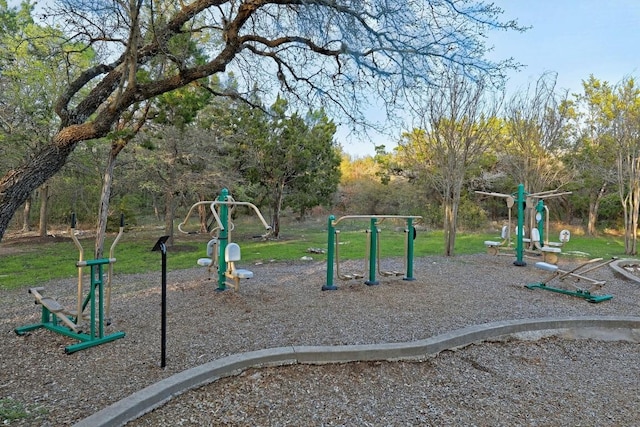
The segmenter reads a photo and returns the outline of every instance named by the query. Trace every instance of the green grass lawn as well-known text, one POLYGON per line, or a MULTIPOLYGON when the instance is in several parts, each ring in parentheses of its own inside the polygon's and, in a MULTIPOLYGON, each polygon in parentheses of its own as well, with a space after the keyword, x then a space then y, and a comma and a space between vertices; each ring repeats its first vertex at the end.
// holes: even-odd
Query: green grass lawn
MULTIPOLYGON (((0 255, 0 289, 10 289, 19 287, 36 286, 50 280, 67 277, 72 278, 77 275, 78 252, 71 239, 43 244, 11 243, 12 253, 0 255)), ((242 260, 240 266, 262 261, 283 261, 298 260, 304 256, 311 256, 315 260, 326 261, 326 254, 308 254, 308 248, 327 249, 326 222, 319 220, 302 224, 294 223, 283 226, 280 239, 263 241, 254 237, 264 232, 257 223, 238 224, 230 237, 242 247, 242 260)), ((160 271, 161 257, 159 252, 150 251, 163 230, 133 230, 125 233, 115 250, 116 263, 114 267, 116 274, 156 271, 160 271)), ((625 257, 623 237, 607 236, 595 238, 574 235, 563 249, 564 256, 581 256, 587 258, 625 257)), ((186 235, 178 233, 175 237, 174 247, 169 248, 167 256, 168 269, 174 270, 194 267, 198 258, 206 256, 206 244, 209 239, 208 235, 186 235)), ((367 222, 341 224, 339 236, 339 259, 364 259, 366 250, 367 222)), ((383 224, 379 237, 381 258, 403 256, 405 244, 405 235, 400 224, 383 224)), ((414 246, 415 257, 443 254, 443 231, 419 231, 414 246)), ((484 253, 484 240, 496 240, 495 234, 461 233, 456 238, 456 255, 484 253)), ((81 240, 85 250, 85 259, 92 259, 93 239, 81 240)), ((107 253, 114 235, 105 245, 107 253)), ((7 244, 4 240, 0 245, 7 244)))

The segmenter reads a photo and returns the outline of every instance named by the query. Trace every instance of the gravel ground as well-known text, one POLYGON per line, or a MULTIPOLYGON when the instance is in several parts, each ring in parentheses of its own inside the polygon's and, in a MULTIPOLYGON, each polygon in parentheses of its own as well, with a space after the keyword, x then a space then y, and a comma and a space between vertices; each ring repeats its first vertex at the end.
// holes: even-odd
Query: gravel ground
MULTIPOLYGON (((414 268, 415 281, 382 278, 379 286, 366 287, 361 281, 336 282, 340 290, 322 292, 327 266, 319 262, 279 263, 250 266, 255 278, 241 283, 240 292, 217 293, 202 268, 169 273, 167 367, 160 369, 160 274, 115 276, 110 331, 126 331, 126 338, 65 356, 64 347, 74 341, 41 329, 24 336, 15 335, 13 328, 38 321, 39 311, 25 288, 0 294, 4 315, 0 321, 4 335, 0 349, 0 408, 19 403, 29 417, 3 422, 12 426, 67 426, 144 387, 182 370, 238 352, 292 345, 332 345, 414 341, 471 325, 501 320, 556 316, 639 315, 640 285, 616 277, 608 266, 589 275, 608 281, 603 291, 613 294, 615 299, 594 305, 577 298, 523 287, 548 275, 532 266, 513 267, 513 258, 480 254, 450 258, 430 257, 417 259, 414 268)), ((420 362, 387 362, 253 369, 184 394, 129 426, 186 425, 434 425, 637 425, 640 413, 640 345, 632 343, 546 338, 535 341, 511 340, 470 346, 420 362)), ((73 280, 46 283, 46 294, 59 296, 64 305, 73 306, 76 286, 73 280)), ((386 268, 403 270, 401 259, 393 259, 386 268)), ((363 268, 362 262, 345 264, 344 270, 363 268)))

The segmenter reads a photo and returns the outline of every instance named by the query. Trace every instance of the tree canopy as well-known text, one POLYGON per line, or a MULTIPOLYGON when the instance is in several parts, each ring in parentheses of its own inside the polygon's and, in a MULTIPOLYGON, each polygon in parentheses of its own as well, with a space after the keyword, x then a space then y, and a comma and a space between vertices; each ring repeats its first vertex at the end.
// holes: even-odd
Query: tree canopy
MULTIPOLYGON (((234 91, 210 91, 217 95, 242 98, 255 87, 269 94, 276 88, 294 105, 305 104, 316 109, 324 106, 329 114, 340 114, 353 122, 361 122, 368 97, 379 96, 390 112, 401 106, 404 98, 435 80, 443 64, 455 63, 469 76, 483 74, 499 79, 512 62, 491 62, 485 58, 484 32, 491 29, 521 29, 515 21, 500 21, 502 10, 492 4, 468 0, 401 0, 391 4, 383 0, 364 2, 356 0, 248 0, 240 2, 233 0, 154 1, 148 0, 57 0, 45 12, 46 21, 60 30, 58 45, 67 47, 56 51, 64 78, 60 93, 52 104, 61 124, 47 144, 25 163, 11 166, 0 180, 0 238, 4 233, 11 217, 35 189, 60 170, 79 143, 108 135, 124 112, 141 102, 191 84, 204 84, 201 79, 234 70, 239 84, 234 91), (90 65, 76 69, 75 64, 89 52, 96 53, 90 65)), ((0 6, 0 15, 4 18, 10 12, 4 2, 0 6)))

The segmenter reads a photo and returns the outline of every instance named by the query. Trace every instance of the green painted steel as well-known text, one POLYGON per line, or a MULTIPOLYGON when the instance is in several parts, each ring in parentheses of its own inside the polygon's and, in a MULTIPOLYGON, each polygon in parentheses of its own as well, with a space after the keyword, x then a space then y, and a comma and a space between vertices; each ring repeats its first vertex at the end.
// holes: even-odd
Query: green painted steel
MULTIPOLYGON (((103 265, 111 266, 117 260, 112 256, 116 245, 124 231, 124 219, 121 215, 120 230, 111 247, 110 257, 91 260, 83 260, 84 251, 79 241, 75 236, 76 217, 73 213, 71 224, 71 236, 80 253, 79 260, 76 264, 78 268, 78 308, 72 312, 66 311, 54 300, 39 296, 39 292, 44 288, 32 288, 29 292, 35 294, 37 303, 41 305, 41 318, 39 323, 19 327, 14 329, 16 334, 23 335, 30 331, 43 328, 79 341, 79 343, 68 345, 64 351, 68 354, 125 337, 125 332, 117 332, 107 335, 105 333, 105 319, 106 318, 103 265), (90 268, 90 286, 86 297, 82 298, 82 270, 85 266, 90 268), (83 320, 83 314, 88 305, 89 309, 89 332, 85 333, 81 331, 79 326, 83 320)), ((112 273, 111 267, 108 274, 112 273)))
POLYGON ((333 224, 335 217, 334 215, 329 215, 327 223, 328 236, 327 253, 327 261, 326 284, 322 288, 322 290, 336 290, 337 288, 334 284, 334 268, 335 236, 335 228, 333 224))
MULTIPOLYGON (((91 285, 83 307, 89 306, 89 333, 76 332, 60 324, 56 316, 46 306, 42 305, 42 313, 40 323, 19 327, 15 329, 16 334, 21 335, 36 329, 43 328, 79 341, 79 343, 69 345, 65 347, 65 353, 69 354, 125 337, 125 332, 116 332, 105 336, 105 326, 103 266, 111 263, 112 259, 97 259, 95 260, 79 262, 78 267, 90 266, 91 285)), ((80 324, 82 313, 77 313, 75 319, 69 316, 70 320, 75 320, 75 324, 80 324)))
POLYGON ((227 189, 223 188, 217 198, 212 201, 200 201, 192 205, 183 221, 178 224, 178 230, 183 233, 188 234, 193 233, 185 229, 192 213, 200 206, 207 205, 215 219, 217 225, 215 229, 215 237, 213 236, 209 243, 215 242, 215 252, 207 252, 207 256, 211 258, 208 271, 213 275, 217 276, 216 280, 217 286, 216 291, 223 291, 227 289, 227 264, 225 256, 226 249, 231 239, 231 233, 234 227, 230 217, 230 214, 235 206, 245 206, 250 208, 255 212, 267 231, 268 232, 260 237, 266 238, 271 232, 271 226, 267 224, 259 209, 250 202, 235 201, 227 189), (215 267, 215 273, 212 272, 215 267))
POLYGON ((524 232, 524 210, 526 201, 525 198, 524 184, 519 184, 518 188, 516 201, 518 209, 517 219, 518 225, 517 235, 516 256, 516 261, 514 261, 514 265, 519 266, 526 266, 526 262, 524 260, 524 244, 523 240, 524 232))
POLYGON ((337 288, 334 284, 334 264, 338 265, 339 261, 337 253, 335 236, 337 232, 336 225, 341 221, 347 219, 369 219, 369 225, 367 243, 367 247, 365 251, 366 262, 368 269, 368 278, 364 283, 371 286, 380 284, 376 277, 376 272, 379 260, 378 257, 378 248, 380 244, 378 238, 378 219, 385 219, 389 218, 398 219, 404 219, 406 223, 405 233, 407 233, 405 245, 405 255, 406 275, 402 280, 415 280, 413 275, 414 242, 415 232, 415 228, 413 224, 414 219, 423 218, 418 216, 382 215, 348 215, 336 219, 334 215, 328 216, 327 230, 328 234, 327 243, 327 263, 326 284, 322 286, 322 290, 336 290, 337 288))
MULTIPOLYGON (((228 219, 229 209, 227 204, 220 204, 219 218, 222 226, 218 233, 218 286, 217 291, 224 291, 226 288, 226 277, 225 273, 227 269, 225 258, 225 252, 228 241, 229 232, 228 231, 228 219)), ((229 193, 227 189, 223 188, 217 200, 220 202, 227 202, 229 197, 229 193)))
POLYGON ((541 282, 537 283, 532 283, 525 286, 526 288, 531 289, 540 289, 563 294, 581 298, 589 302, 596 303, 610 300, 614 297, 608 294, 602 295, 595 295, 586 290, 580 290, 572 291, 560 288, 552 287, 545 284, 541 282))
POLYGON ((407 218, 407 228, 405 229, 406 235, 406 274, 403 280, 410 281, 416 280, 413 276, 413 269, 414 247, 414 240, 416 236, 416 231, 413 225, 413 218, 407 218))
POLYGON ((369 266, 368 264, 369 272, 368 279, 364 284, 371 286, 377 285, 380 283, 376 279, 377 252, 378 245, 377 218, 370 218, 370 232, 369 239, 370 237, 369 256, 369 266))
POLYGON ((545 242, 545 235, 546 231, 545 230, 545 207, 544 202, 541 198, 536 204, 537 226, 540 236, 540 243, 545 242))

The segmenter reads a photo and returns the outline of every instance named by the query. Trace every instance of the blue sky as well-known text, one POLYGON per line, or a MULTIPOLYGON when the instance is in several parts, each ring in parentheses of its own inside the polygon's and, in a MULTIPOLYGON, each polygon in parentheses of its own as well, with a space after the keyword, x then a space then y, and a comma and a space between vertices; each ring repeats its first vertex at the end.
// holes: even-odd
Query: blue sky
POLYGON ((502 32, 494 33, 490 38, 490 44, 494 44, 496 57, 514 57, 517 61, 526 65, 523 71, 510 73, 509 90, 514 90, 536 80, 544 71, 556 71, 558 87, 568 89, 573 93, 582 91, 581 81, 587 79, 591 73, 598 79, 616 83, 629 75, 640 76, 640 0, 493 0, 505 12, 503 16, 509 19, 516 18, 523 25, 533 27, 524 33, 502 32))
MULTIPOLYGON (((498 31, 489 34, 488 45, 494 45, 491 59, 503 59, 511 57, 525 66, 520 72, 509 72, 508 92, 512 93, 534 83, 544 72, 557 72, 557 87, 576 93, 581 92, 581 82, 593 74, 596 78, 616 84, 626 76, 640 77, 640 0, 492 0, 495 4, 504 10, 503 19, 517 19, 520 25, 533 27, 524 33, 498 31)), ((394 140, 382 136, 373 141, 360 142, 348 141, 343 142, 343 149, 352 156, 374 155, 374 144, 384 144, 388 149, 394 146, 394 140)))
MULTIPOLYGON (((488 45, 494 45, 491 59, 505 59, 511 57, 525 66, 520 72, 509 72, 508 91, 512 93, 533 83, 545 72, 557 72, 557 88, 567 89, 572 93, 581 92, 581 81, 587 79, 591 73, 597 78, 615 84, 627 76, 640 77, 640 0, 488 0, 504 10, 503 20, 517 19, 520 25, 533 27, 524 33, 496 31, 489 33, 488 45)), ((389 149, 395 145, 394 141, 399 137, 400 129, 394 137, 380 136, 371 141, 358 141, 356 137, 346 139, 345 132, 339 131, 337 138, 347 153, 358 156, 374 155, 374 145, 383 144, 389 149)), ((18 4, 20 0, 9 0, 9 5, 18 4)), ((39 0, 44 3, 49 0, 39 0)))

